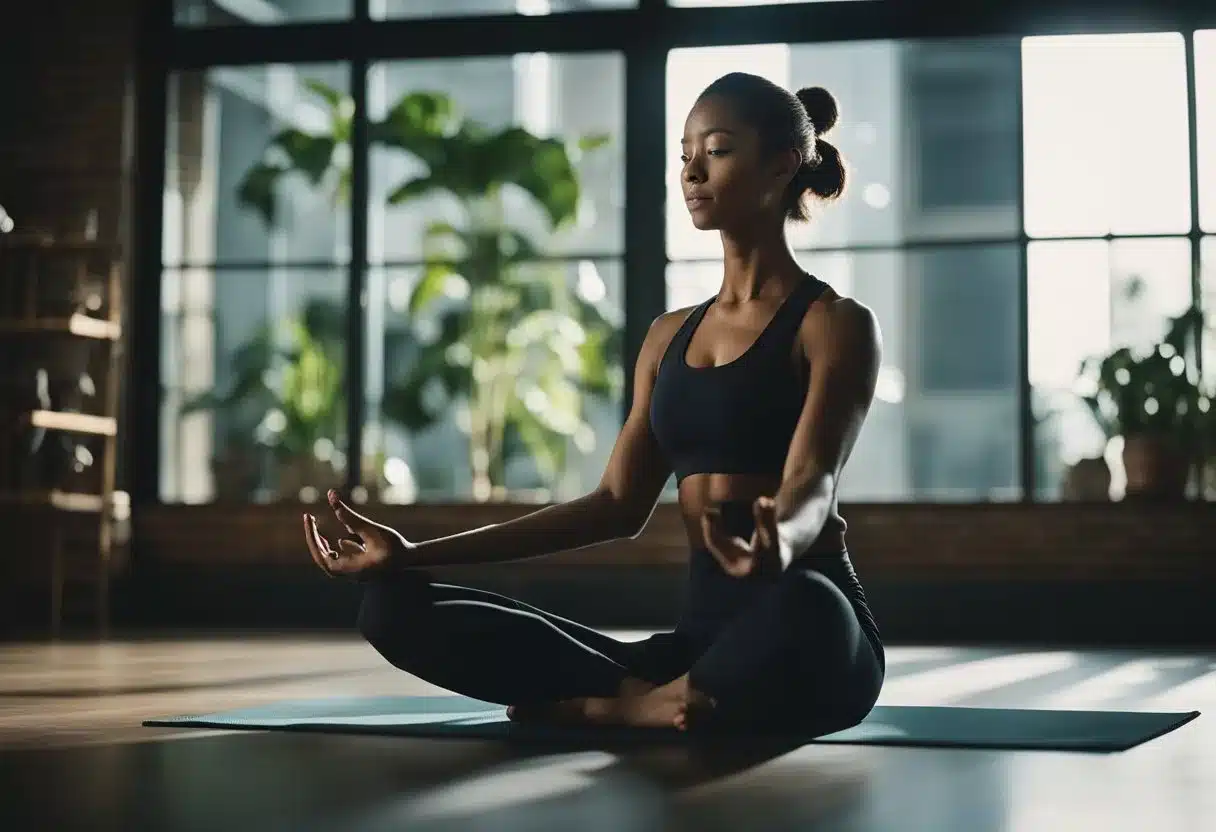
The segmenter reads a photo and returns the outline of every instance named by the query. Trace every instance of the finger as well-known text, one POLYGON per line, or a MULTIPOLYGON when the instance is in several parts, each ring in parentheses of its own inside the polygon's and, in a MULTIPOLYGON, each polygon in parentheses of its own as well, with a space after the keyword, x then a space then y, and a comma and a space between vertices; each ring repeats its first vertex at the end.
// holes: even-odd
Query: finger
POLYGON ((327 495, 329 504, 340 522, 354 535, 356 528, 365 528, 376 524, 357 512, 341 499, 336 490, 331 489, 327 495))
POLYGON ((743 541, 726 535, 717 524, 709 512, 702 515, 702 531, 706 547, 725 572, 734 576, 741 576, 750 572, 749 558, 750 554, 743 541))
POLYGON ((331 574, 331 557, 329 557, 329 546, 320 534, 314 517, 306 513, 303 517, 306 541, 310 554, 316 565, 328 574, 331 574))
POLYGON ((772 549, 776 542, 774 533, 775 521, 775 510, 772 500, 766 497, 760 497, 753 504, 753 511, 755 526, 754 538, 764 549, 772 549))
POLYGON ((360 540, 344 537, 339 539, 338 543, 339 553, 346 556, 354 556, 367 553, 365 547, 360 540))

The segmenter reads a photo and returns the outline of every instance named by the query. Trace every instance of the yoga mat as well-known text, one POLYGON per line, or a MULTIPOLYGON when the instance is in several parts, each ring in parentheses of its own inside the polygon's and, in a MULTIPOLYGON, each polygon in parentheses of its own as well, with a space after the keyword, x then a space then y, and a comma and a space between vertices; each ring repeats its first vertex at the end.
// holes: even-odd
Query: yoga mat
MULTIPOLYGON (((524 725, 508 722, 501 706, 459 696, 344 698, 292 701, 223 712, 145 721, 144 726, 300 731, 587 744, 685 741, 706 735, 672 730, 585 726, 524 725)), ((767 735, 775 739, 798 742, 932 747, 1110 752, 1126 750, 1177 728, 1197 717, 1200 712, 1166 713, 1030 710, 974 708, 877 706, 859 726, 821 737, 801 736, 794 732, 767 735)))

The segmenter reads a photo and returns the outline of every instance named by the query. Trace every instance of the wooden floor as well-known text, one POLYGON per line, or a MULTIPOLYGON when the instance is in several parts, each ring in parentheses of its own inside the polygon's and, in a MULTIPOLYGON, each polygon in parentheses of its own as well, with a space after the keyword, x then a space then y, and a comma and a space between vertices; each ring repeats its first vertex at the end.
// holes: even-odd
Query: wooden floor
POLYGON ((772 754, 659 748, 622 754, 594 752, 539 755, 481 742, 149 729, 138 726, 147 717, 221 710, 281 699, 339 695, 433 693, 437 690, 386 667, 375 653, 354 639, 236 635, 91 644, 0 645, 0 830, 451 830, 621 832, 648 830, 790 830, 970 832, 1103 829, 1199 832, 1216 828, 1216 699, 1216 654, 892 647, 883 704, 945 704, 1014 707, 1205 711, 1198 719, 1170 734, 1124 753, 1107 755, 819 746, 772 754))

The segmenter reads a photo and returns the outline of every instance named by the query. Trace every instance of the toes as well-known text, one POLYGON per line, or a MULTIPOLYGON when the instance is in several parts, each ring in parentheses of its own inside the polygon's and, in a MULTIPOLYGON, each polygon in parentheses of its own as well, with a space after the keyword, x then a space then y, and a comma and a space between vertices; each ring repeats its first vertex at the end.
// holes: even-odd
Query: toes
POLYGON ((688 709, 686 704, 680 702, 676 708, 673 717, 673 726, 679 730, 687 730, 688 718, 688 709))

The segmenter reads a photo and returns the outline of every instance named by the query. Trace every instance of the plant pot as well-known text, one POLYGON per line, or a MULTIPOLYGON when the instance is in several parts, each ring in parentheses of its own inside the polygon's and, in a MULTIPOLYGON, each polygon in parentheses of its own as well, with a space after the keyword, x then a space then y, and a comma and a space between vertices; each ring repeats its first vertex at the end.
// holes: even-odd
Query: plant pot
POLYGON ((1109 501, 1112 476, 1109 465, 1103 457, 1081 459, 1065 471, 1061 486, 1061 500, 1071 502, 1102 502, 1109 501))
POLYGON ((1127 479, 1125 494, 1127 498, 1167 500, 1184 500, 1189 476, 1189 458, 1185 451, 1171 438, 1145 435, 1125 437, 1122 457, 1127 479))

